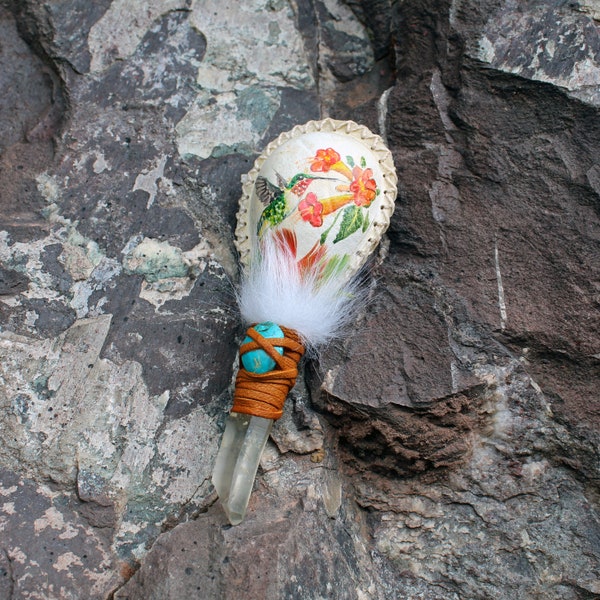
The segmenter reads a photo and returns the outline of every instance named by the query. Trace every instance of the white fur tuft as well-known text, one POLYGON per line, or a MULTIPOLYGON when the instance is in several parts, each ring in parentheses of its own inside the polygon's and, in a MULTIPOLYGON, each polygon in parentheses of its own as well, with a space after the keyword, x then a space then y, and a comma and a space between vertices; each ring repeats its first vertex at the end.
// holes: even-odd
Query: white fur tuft
POLYGON ((269 236, 265 236, 261 242, 262 259, 253 261, 248 272, 243 278, 238 300, 242 317, 248 324, 269 321, 294 330, 298 333, 307 347, 313 350, 339 336, 355 315, 357 303, 365 295, 356 279, 342 284, 343 278, 333 277, 326 279, 319 279, 317 272, 301 274, 294 257, 284 250, 269 236))

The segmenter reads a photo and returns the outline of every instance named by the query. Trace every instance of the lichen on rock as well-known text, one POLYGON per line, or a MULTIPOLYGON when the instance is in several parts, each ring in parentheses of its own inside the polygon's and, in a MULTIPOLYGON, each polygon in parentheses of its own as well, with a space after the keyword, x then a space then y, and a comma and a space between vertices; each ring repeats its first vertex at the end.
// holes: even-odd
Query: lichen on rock
POLYGON ((600 448, 598 280, 600 164, 598 98, 598 13, 594 3, 434 2, 262 0, 240 3, 208 1, 24 0, 1 3, 0 138, 0 528, 0 597, 61 598, 320 598, 386 600, 393 598, 579 600, 599 595, 598 462, 600 448), (373 281, 355 328, 303 366, 304 373, 268 443, 245 523, 229 528, 209 482, 224 417, 229 409, 240 327, 234 292, 238 274, 233 238, 242 177, 268 141, 299 123, 326 116, 359 121, 384 136, 394 156, 400 183, 395 213, 381 252, 368 267, 373 281))

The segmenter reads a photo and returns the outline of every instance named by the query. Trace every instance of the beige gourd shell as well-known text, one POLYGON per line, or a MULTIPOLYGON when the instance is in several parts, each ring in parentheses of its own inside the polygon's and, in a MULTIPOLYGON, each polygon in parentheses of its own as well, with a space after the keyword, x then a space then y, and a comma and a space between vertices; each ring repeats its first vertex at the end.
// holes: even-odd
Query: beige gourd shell
POLYGON ((355 273, 378 244, 390 221, 397 192, 397 179, 391 153, 380 138, 365 127, 350 121, 324 119, 297 126, 272 141, 258 158, 243 182, 243 192, 237 217, 236 244, 244 270, 260 257, 260 240, 266 235, 273 234, 290 247, 300 267, 305 268, 318 266, 321 272, 345 280, 355 273))

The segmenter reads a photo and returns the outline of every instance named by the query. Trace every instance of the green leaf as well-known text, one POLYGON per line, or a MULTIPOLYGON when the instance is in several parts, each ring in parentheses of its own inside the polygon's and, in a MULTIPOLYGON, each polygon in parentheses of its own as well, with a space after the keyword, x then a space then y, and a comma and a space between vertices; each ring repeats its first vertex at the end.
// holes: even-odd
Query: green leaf
POLYGON ((354 167, 355 165, 355 163, 352 157, 348 155, 346 158, 346 160, 347 164, 351 167, 354 167))
POLYGON ((340 214, 339 210, 336 214, 334 219, 330 226, 324 231, 320 238, 320 245, 326 244, 325 243, 327 238, 330 232, 339 219, 340 214))
POLYGON ((366 168, 366 160, 364 156, 361 156, 361 158, 360 163, 362 168, 366 168))
POLYGON ((363 219, 362 232, 365 233, 370 223, 369 217, 369 213, 367 211, 363 219))
POLYGON ((333 255, 326 265, 322 275, 322 280, 325 281, 332 277, 337 275, 345 270, 350 258, 348 254, 344 254, 343 256, 333 255))
POLYGON ((360 229, 363 224, 363 213, 360 207, 355 204, 344 209, 340 228, 335 238, 333 244, 337 243, 348 237, 353 233, 360 229))

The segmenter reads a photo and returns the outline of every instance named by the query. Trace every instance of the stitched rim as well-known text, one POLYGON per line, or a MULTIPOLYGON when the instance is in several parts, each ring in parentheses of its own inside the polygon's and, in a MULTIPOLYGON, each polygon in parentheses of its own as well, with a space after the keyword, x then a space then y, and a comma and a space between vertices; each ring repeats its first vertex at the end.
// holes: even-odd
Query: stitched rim
POLYGON ((318 132, 328 132, 348 135, 358 140, 376 156, 382 173, 383 183, 382 196, 379 213, 373 219, 350 260, 346 273, 348 277, 352 276, 364 263, 377 246, 382 236, 388 227, 394 210, 397 193, 397 177, 391 153, 379 135, 374 134, 367 128, 352 121, 341 121, 328 118, 320 121, 311 121, 305 124, 296 126, 269 143, 263 152, 256 160, 252 169, 242 179, 242 194, 237 215, 237 221, 235 245, 238 251, 241 262, 245 270, 250 266, 253 251, 249 227, 249 209, 255 183, 265 161, 279 147, 290 140, 307 133, 318 132))

